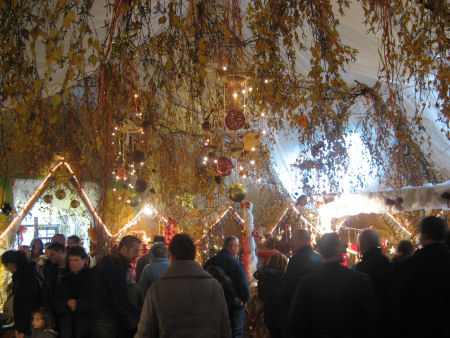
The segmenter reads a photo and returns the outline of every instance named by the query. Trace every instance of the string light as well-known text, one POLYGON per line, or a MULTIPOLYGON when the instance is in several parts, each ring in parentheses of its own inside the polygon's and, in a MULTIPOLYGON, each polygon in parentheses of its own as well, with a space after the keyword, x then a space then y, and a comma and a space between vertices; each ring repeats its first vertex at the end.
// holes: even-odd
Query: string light
POLYGON ((132 202, 130 200, 126 200, 126 203, 129 204, 132 202))
POLYGON ((264 135, 266 135, 267 131, 265 130, 263 130, 262 133, 264 135))
POLYGON ((236 92, 234 93, 233 94, 234 99, 236 99, 238 95, 236 92))
POLYGON ((206 157, 204 157, 204 161, 207 161, 209 159, 206 157))
POLYGON ((251 151, 255 152, 253 151, 256 151, 256 149, 257 148, 253 147, 252 146, 251 151))
POLYGON ((242 94, 246 94, 244 93, 246 92, 244 88, 242 91, 242 94))
POLYGON ((227 67, 225 66, 223 66, 223 71, 226 71, 227 69, 227 67))
POLYGON ((115 133, 113 131, 112 136, 115 136, 115 133))
POLYGON ((133 95, 135 96, 133 97, 138 98, 138 94, 137 93, 133 95))
POLYGON ((264 82, 267 83, 269 82, 268 79, 265 79, 264 82))
POLYGON ((253 88, 251 87, 249 87, 248 91, 249 89, 249 92, 252 92, 253 88))
POLYGON ((216 159, 213 161, 216 165, 218 163, 217 159, 216 159))
POLYGON ((243 171, 244 169, 241 165, 239 168, 240 171, 243 171))
POLYGON ((258 180, 258 183, 261 183, 262 181, 262 179, 260 177, 258 180))
POLYGON ((140 165, 143 166, 144 164, 144 162, 140 162, 140 165))
POLYGON ((244 179, 248 178, 247 177, 245 174, 241 177, 244 179))
POLYGON ((255 161, 253 160, 251 161, 250 162, 251 165, 255 165, 255 161))
POLYGON ((263 111, 261 114, 261 117, 264 117, 265 115, 265 113, 263 111))

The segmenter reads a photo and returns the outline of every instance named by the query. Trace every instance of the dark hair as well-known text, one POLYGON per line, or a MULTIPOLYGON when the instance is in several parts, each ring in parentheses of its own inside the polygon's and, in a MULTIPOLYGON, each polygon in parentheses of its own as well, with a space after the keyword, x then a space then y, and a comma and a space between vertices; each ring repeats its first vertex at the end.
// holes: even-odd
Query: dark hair
POLYGON ((122 238, 119 244, 118 249, 119 251, 122 247, 126 246, 128 249, 130 248, 135 244, 140 244, 141 242, 141 240, 135 236, 127 235, 122 238))
POLYGON ((277 253, 272 254, 266 267, 282 271, 285 272, 288 261, 288 258, 283 254, 279 252, 275 252, 277 253))
POLYGON ((326 259, 333 258, 336 254, 336 250, 342 247, 342 252, 344 252, 344 247, 342 242, 341 242, 337 233, 331 232, 333 233, 327 233, 321 236, 317 242, 317 248, 322 257, 326 259))
POLYGON ((48 247, 47 250, 62 251, 63 253, 65 252, 65 248, 64 245, 58 242, 53 242, 55 243, 51 243, 48 247))
POLYGON ((411 256, 415 249, 413 243, 407 240, 403 240, 399 242, 397 246, 397 253, 399 254, 403 254, 409 256, 411 256))
POLYGON ((165 242, 165 237, 160 235, 155 235, 153 239, 153 243, 162 242, 166 243, 165 242))
POLYGON ((226 237, 223 244, 223 249, 230 249, 234 241, 239 241, 239 238, 233 235, 230 235, 226 237))
POLYGON ((73 240, 75 243, 80 244, 81 244, 81 240, 77 235, 73 235, 69 237, 68 236, 67 241, 69 240, 73 240))
POLYGON ((66 239, 65 235, 61 234, 56 234, 52 237, 51 242, 52 243, 58 242, 64 245, 66 244, 66 239), (62 242, 64 243, 61 243, 62 242))
POLYGON ((35 248, 36 243, 40 243, 41 244, 41 248, 37 256, 37 257, 43 254, 44 246, 44 245, 41 239, 37 238, 35 238, 31 241, 30 245, 32 253, 32 257, 34 257, 33 255, 33 251, 35 248))
POLYGON ((296 234, 299 239, 304 239, 308 242, 312 241, 311 240, 311 236, 309 231, 305 229, 301 228, 299 229, 295 229, 292 234, 292 235, 296 234))
POLYGON ((193 241, 190 236, 184 233, 179 233, 174 236, 171 241, 169 247, 169 251, 172 255, 175 260, 194 260, 196 253, 196 247, 193 241))
POLYGON ((168 256, 168 252, 165 243, 161 242, 156 242, 150 247, 150 251, 154 258, 163 258, 168 256))
POLYGON ((40 314, 44 323, 44 328, 42 329, 54 329, 55 327, 55 321, 51 312, 51 311, 44 307, 40 307, 32 312, 32 315, 36 314, 40 314))
POLYGON ((66 255, 68 256, 66 257, 73 256, 77 256, 81 258, 82 259, 88 259, 88 256, 84 248, 80 246, 76 246, 69 249, 68 250, 66 255))
POLYGON ((21 270, 27 267, 29 263, 28 259, 26 255, 23 251, 15 250, 9 250, 2 254, 1 260, 2 264, 6 266, 8 263, 12 263, 16 266, 17 270, 21 270))
POLYGON ((48 242, 44 244, 44 249, 48 250, 48 248, 51 244, 52 243, 48 242))
POLYGON ((441 218, 434 216, 424 217, 420 223, 419 228, 421 233, 425 235, 428 240, 437 241, 445 241, 445 232, 447 228, 446 222, 441 218))

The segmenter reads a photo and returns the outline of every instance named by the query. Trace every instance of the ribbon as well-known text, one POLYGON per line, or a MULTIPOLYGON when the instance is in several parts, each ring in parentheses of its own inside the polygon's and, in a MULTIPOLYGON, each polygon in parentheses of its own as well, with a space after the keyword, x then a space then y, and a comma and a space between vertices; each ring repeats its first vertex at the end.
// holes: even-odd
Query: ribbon
POLYGON ((246 208, 249 209, 250 207, 250 203, 247 199, 244 203, 240 202, 240 208, 242 209, 246 208))

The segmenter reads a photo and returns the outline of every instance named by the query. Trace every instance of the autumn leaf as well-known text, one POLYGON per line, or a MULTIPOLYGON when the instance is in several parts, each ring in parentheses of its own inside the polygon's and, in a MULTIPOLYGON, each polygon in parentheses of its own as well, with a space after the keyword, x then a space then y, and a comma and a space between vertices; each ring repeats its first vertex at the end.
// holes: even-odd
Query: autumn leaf
POLYGON ((62 22, 63 26, 67 29, 69 29, 71 24, 75 19, 75 14, 73 10, 72 10, 67 13, 62 22))

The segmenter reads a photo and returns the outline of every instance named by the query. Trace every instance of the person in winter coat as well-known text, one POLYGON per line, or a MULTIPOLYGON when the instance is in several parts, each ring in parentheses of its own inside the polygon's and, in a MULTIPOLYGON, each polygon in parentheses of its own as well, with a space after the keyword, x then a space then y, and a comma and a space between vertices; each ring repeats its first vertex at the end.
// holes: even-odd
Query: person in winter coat
POLYGON ((287 317, 287 307, 282 295, 282 282, 287 264, 287 257, 279 252, 271 255, 271 257, 267 265, 256 274, 258 281, 258 295, 263 303, 264 321, 269 331, 272 338, 288 338, 287 317))
POLYGON ((150 285, 160 278, 168 268, 169 264, 167 249, 164 242, 158 242, 151 245, 150 251, 152 255, 152 259, 148 265, 144 269, 139 280, 139 284, 144 292, 145 293, 150 285))
POLYGON ((289 308, 289 306, 297 287, 299 279, 307 274, 307 273, 320 267, 322 260, 319 254, 312 249, 311 244, 311 240, 310 233, 305 229, 297 229, 293 231, 292 236, 291 244, 295 253, 289 260, 284 278, 282 292, 284 300, 289 308))
MULTIPOLYGON (((68 272, 68 268, 66 262, 65 250, 66 250, 65 246, 58 242, 53 242, 48 248, 49 256, 48 260, 49 264, 44 271, 44 275, 46 284, 46 289, 47 303, 48 307, 55 311, 54 307, 56 298, 56 293, 63 276, 68 272)), ((60 318, 56 318, 57 324, 60 318)), ((55 312, 53 314, 57 317, 55 312)))
POLYGON ((397 270, 400 265, 408 258, 411 257, 415 250, 414 244, 411 242, 407 240, 403 240, 398 243, 396 250, 396 254, 392 257, 391 262, 393 265, 395 270, 397 270))
POLYGON ((61 338, 87 338, 91 337, 90 332, 90 327, 91 305, 89 295, 90 270, 88 267, 88 256, 83 247, 71 247, 67 253, 67 259, 69 268, 69 272, 63 277, 56 294, 55 306, 55 310, 58 314, 60 319, 59 332, 61 338))
POLYGON ((387 333, 392 331, 393 324, 393 293, 394 271, 393 267, 388 258, 382 252, 380 246, 379 234, 375 230, 369 229, 363 229, 358 238, 360 250, 362 254, 362 259, 355 267, 355 269, 368 275, 370 279, 370 283, 376 295, 379 306, 380 313, 379 317, 381 321, 377 326, 379 333, 387 333))
POLYGON ((13 311, 16 333, 16 337, 21 338, 31 333, 30 328, 30 320, 32 312, 38 307, 41 301, 41 295, 39 283, 35 267, 29 262, 25 253, 21 251, 10 250, 3 253, 1 260, 6 269, 13 274, 12 279, 13 284, 12 288, 13 300, 13 311))
POLYGON ((138 327, 138 331, 135 338, 178 337, 206 337, 210 338, 231 337, 231 333, 227 307, 221 285, 195 261, 196 248, 191 238, 186 234, 181 233, 174 236, 169 246, 169 259, 171 263, 170 267, 160 279, 151 285, 147 293, 138 327))
POLYGON ((343 259, 342 254, 345 250, 345 245, 339 240, 339 236, 335 233, 327 233, 322 236, 318 242, 318 249, 323 258, 323 264, 319 269, 315 270, 300 279, 296 296, 292 303, 292 310, 288 318, 291 337, 306 337, 310 338, 323 337, 334 337, 357 338, 375 337, 375 328, 377 321, 377 305, 375 295, 368 282, 366 275, 355 270, 351 270, 341 265, 343 259))
POLYGON ((450 251, 445 242, 445 232, 448 226, 443 219, 433 216, 428 216, 421 221, 419 227, 419 238, 422 248, 418 250, 400 266, 401 287, 398 291, 400 295, 399 303, 401 307, 399 311, 402 335, 406 337, 426 337, 430 338, 445 337, 450 337, 450 305, 450 251))
POLYGON ((52 312, 45 308, 39 308, 33 312, 32 323, 31 336, 28 338, 56 338, 57 334, 54 330, 55 325, 53 317, 51 313, 52 312))
MULTIPOLYGON (((146 253, 140 257, 139 258, 136 263, 136 269, 135 267, 136 277, 136 281, 139 283, 142 272, 144 269, 150 262, 152 258, 152 254, 150 250, 146 253)), ((164 236, 156 235, 155 235, 153 240, 153 244, 155 244, 159 242, 165 243, 165 239, 164 236)))
MULTIPOLYGON (((205 263, 204 268, 206 269, 211 266, 217 266, 223 269, 226 275, 230 277, 233 282, 234 287, 241 301, 245 304, 249 299, 249 281, 243 264, 235 257, 239 252, 239 239, 235 236, 229 236, 225 238, 222 250, 218 252, 215 256, 210 259, 205 263)), ((235 308, 230 317, 233 337, 238 338, 242 336, 244 323, 244 306, 239 308, 235 308)))
POLYGON ((130 298, 128 282, 128 271, 131 262, 135 260, 139 254, 141 241, 137 237, 131 236, 124 236, 119 243, 118 250, 109 255, 104 256, 93 270, 91 280, 92 295, 91 302, 93 311, 92 332, 92 337, 99 338, 121 338, 125 330, 134 324, 139 317, 140 311, 133 303, 130 298))

